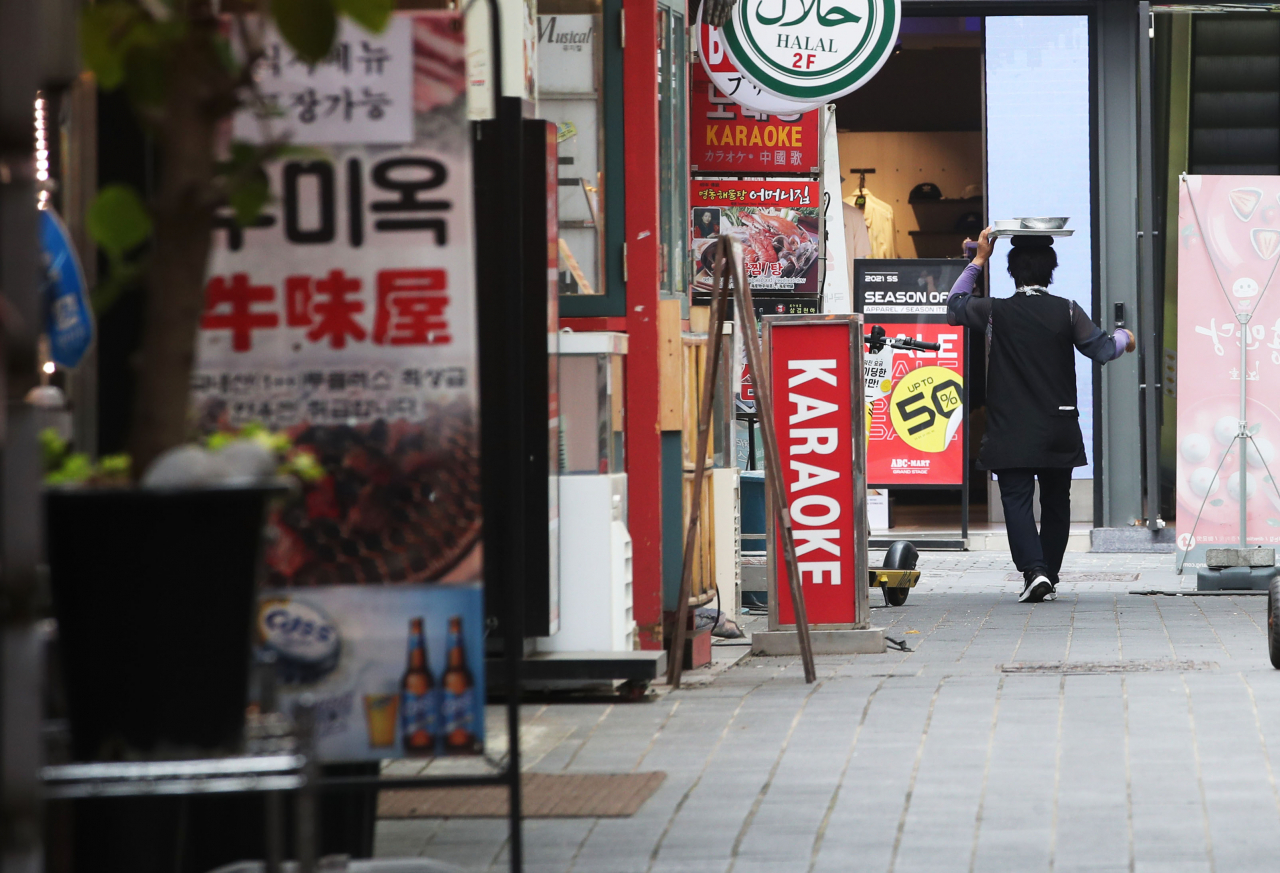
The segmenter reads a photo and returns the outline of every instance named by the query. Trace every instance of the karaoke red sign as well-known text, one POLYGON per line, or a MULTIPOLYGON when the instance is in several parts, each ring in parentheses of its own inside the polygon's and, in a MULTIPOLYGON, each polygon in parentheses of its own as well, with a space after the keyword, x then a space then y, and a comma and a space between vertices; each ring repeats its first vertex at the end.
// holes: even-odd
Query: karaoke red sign
MULTIPOLYGON (((859 394, 858 415, 863 415, 860 380, 853 381, 851 343, 859 327, 846 320, 766 323, 769 333, 769 374, 773 391, 774 417, 808 620, 811 625, 840 625, 858 622, 858 581, 856 548, 857 516, 861 506, 854 466, 854 439, 863 439, 861 422, 854 419, 852 396, 859 394)), ((777 614, 781 626, 796 623, 780 537, 775 551, 777 614)))

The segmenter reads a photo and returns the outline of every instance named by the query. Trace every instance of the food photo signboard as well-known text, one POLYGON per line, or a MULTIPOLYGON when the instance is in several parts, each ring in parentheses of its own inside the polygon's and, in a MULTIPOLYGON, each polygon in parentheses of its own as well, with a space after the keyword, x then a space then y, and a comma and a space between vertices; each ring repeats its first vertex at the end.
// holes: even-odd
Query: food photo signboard
MULTIPOLYGON (((354 692, 369 663, 387 664, 387 640, 396 638, 403 659, 407 616, 424 617, 431 645, 442 645, 449 631, 430 626, 458 615, 471 654, 480 650, 481 518, 471 147, 466 114, 466 69, 461 16, 452 11, 397 14, 389 33, 409 31, 411 58, 387 57, 387 66, 407 63, 412 70, 413 137, 405 143, 314 142, 310 149, 324 153, 274 161, 266 167, 275 199, 251 227, 240 228, 229 213, 219 217, 211 258, 192 389, 193 415, 204 433, 261 423, 290 435, 295 449, 313 452, 324 474, 281 501, 271 513, 265 603, 305 590, 308 614, 259 630, 285 653, 337 658, 330 672, 294 670, 282 690, 285 699, 312 693, 323 717, 349 716, 320 747, 325 760, 391 755, 402 746, 376 744, 377 754, 353 738, 360 731, 354 692), (346 643, 330 651, 280 629, 330 626, 346 643), (391 608, 384 586, 396 586, 406 612, 391 608)), ((406 696, 397 706, 405 732, 419 706, 406 696)), ((477 709, 470 730, 483 738, 482 713, 477 709)), ((470 668, 477 688, 484 689, 482 664, 470 668)), ((430 657, 433 669, 443 669, 439 651, 430 657)))
POLYGON ((886 349, 867 356, 865 379, 866 400, 871 404, 867 464, 868 483, 873 487, 930 486, 960 486, 965 480, 966 352, 965 328, 946 324, 946 298, 966 262, 947 260, 884 260, 859 260, 855 265, 855 309, 863 314, 867 330, 880 324, 888 337, 906 337, 942 345, 940 352, 886 349))
POLYGON ((1241 499, 1246 507, 1249 545, 1280 545, 1280 496, 1273 474, 1280 474, 1275 448, 1280 442, 1280 397, 1275 386, 1280 380, 1280 294, 1275 273, 1280 252, 1280 176, 1188 176, 1180 186, 1178 237, 1177 457, 1176 461, 1177 547, 1183 567, 1203 568, 1207 548, 1239 545, 1241 499), (1251 441, 1243 456, 1246 478, 1243 496, 1240 489, 1241 452, 1237 441, 1242 377, 1247 391, 1246 413, 1251 441), (1245 344, 1246 365, 1241 373, 1241 342, 1245 344), (1249 315, 1243 329, 1236 314, 1249 315))
POLYGON ((694 179, 691 183, 691 245, 694 294, 711 294, 715 241, 725 233, 741 245, 749 285, 753 293, 767 296, 785 293, 818 295, 820 288, 819 264, 821 255, 820 183, 813 180, 732 180, 694 179))

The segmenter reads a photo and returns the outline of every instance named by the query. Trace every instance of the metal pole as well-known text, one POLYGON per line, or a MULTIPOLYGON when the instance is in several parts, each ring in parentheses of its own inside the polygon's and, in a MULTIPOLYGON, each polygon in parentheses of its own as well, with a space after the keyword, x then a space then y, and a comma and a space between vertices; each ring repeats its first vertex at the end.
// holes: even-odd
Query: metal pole
POLYGON ((40 269, 34 169, 34 100, 45 69, 40 30, 41 3, 0 2, 0 289, 5 309, 0 344, 4 364, 0 379, 0 503, 0 822, 0 864, 5 872, 35 873, 42 868, 42 814, 38 774, 42 756, 40 729, 43 671, 42 642, 35 625, 37 570, 42 550, 39 492, 41 463, 37 447, 35 410, 23 400, 28 390, 38 384, 37 343, 42 324, 39 288, 40 269))
POLYGON ((1158 322, 1154 283, 1154 164, 1152 139, 1151 40, 1150 36, 1151 20, 1150 2, 1138 2, 1138 55, 1139 77, 1138 112, 1139 134, 1139 313, 1138 324, 1142 332, 1138 352, 1141 357, 1143 422, 1143 473, 1145 481, 1145 525, 1152 531, 1165 527, 1160 515, 1158 373, 1163 339, 1157 333, 1158 322))
POLYGON ((742 320, 745 346, 756 399, 756 409, 764 445, 766 489, 771 498, 783 546, 784 557, 795 614, 797 633, 806 683, 813 683, 816 679, 807 615, 784 482, 779 449, 772 414, 773 407, 771 385, 764 365, 751 293, 740 257, 732 245, 729 249, 729 259, 732 266, 735 291, 735 304, 742 320))
POLYGON ((1247 415, 1247 347, 1250 313, 1241 312, 1237 314, 1240 333, 1240 406, 1237 438, 1239 445, 1239 528, 1240 548, 1247 548, 1247 459, 1246 454, 1249 437, 1247 415))
POLYGON ((722 331, 729 294, 729 277, 730 267, 728 256, 729 238, 723 235, 717 244, 713 280, 714 293, 707 350, 708 360, 705 369, 697 423, 695 466, 689 518, 684 547, 681 583, 678 596, 674 636, 669 658, 668 683, 674 689, 679 689, 683 666, 683 654, 686 637, 695 548, 700 526, 702 489, 714 394, 722 343, 722 331))

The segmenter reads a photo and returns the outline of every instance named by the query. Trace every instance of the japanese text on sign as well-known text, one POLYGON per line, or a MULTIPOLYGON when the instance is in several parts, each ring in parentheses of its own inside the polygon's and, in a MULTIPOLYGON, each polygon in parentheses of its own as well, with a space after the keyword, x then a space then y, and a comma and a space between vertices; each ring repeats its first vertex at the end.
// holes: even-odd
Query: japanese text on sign
POLYGON ((700 66, 693 66, 690 72, 690 168, 697 173, 729 172, 734 173, 761 172, 785 174, 814 172, 818 164, 818 109, 799 114, 771 115, 744 108, 712 83, 700 66))

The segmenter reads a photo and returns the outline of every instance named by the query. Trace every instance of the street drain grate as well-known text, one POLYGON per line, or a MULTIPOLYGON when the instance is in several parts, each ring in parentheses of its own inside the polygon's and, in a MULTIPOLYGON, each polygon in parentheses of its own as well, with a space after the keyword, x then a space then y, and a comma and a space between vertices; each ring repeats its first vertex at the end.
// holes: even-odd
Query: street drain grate
POLYGON ((1018 662, 999 665, 998 670, 1003 673, 1038 674, 1095 674, 1205 671, 1218 669, 1216 662, 1164 659, 1166 660, 1134 660, 1103 662, 1096 661, 1062 662, 1018 662))
MULTIPOLYGON (((1134 572, 1066 572, 1060 574, 1059 579, 1060 583, 1124 583, 1137 581, 1141 574, 1134 572)), ((1003 577, 1006 582, 1025 582, 1022 573, 1012 572, 1003 577)))

